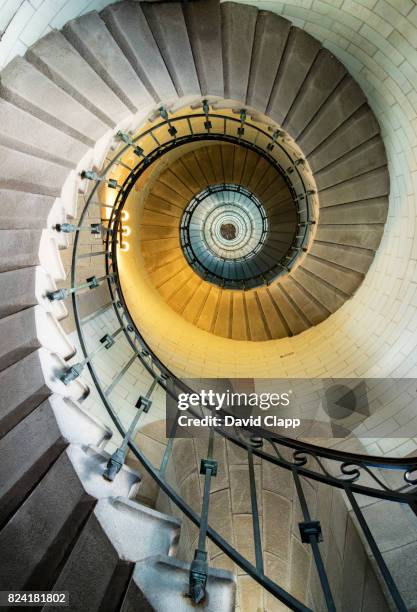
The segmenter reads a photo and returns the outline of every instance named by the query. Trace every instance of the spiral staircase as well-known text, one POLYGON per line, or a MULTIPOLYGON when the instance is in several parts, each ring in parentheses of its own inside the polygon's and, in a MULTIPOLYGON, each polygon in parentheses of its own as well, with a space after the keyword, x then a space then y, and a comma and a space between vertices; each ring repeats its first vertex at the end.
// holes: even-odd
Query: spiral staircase
MULTIPOLYGON (((2 395, 0 401, 0 590, 69 591, 71 610, 250 610, 357 610, 410 609, 364 518, 365 496, 416 512, 415 460, 374 457, 289 439, 253 440, 247 431, 235 436, 214 430, 197 460, 202 497, 186 495, 183 477, 191 462, 187 443, 154 433, 163 418, 162 404, 173 387, 184 388, 158 343, 152 303, 199 330, 232 341, 268 342, 294 336, 324 321, 354 295, 365 278, 381 239, 387 215, 389 184, 386 156, 377 121, 361 89, 340 62, 314 38, 278 15, 237 3, 197 0, 189 2, 121 2, 82 16, 43 37, 7 65, 0 75, 1 126, 0 357, 2 395), (310 485, 332 491, 320 497, 337 510, 340 489, 346 495, 353 518, 348 518, 373 593, 361 592, 360 603, 346 603, 332 572, 332 556, 320 553, 322 533, 309 498, 310 485), (259 497, 258 466, 274 476, 269 492, 281 492, 281 472, 292 478, 294 517, 293 574, 283 585, 268 533, 260 533, 269 519, 259 497), (242 515, 250 518, 253 552, 224 536, 213 494, 224 489, 221 459, 215 454, 224 444, 248 476, 248 499, 242 515), (261 599, 247 597, 246 577, 262 587, 261 599), (129 375, 135 380, 135 400, 126 389, 129 375), (96 415, 88 406, 96 401, 101 407, 96 415)), ((350 582, 355 568, 346 539, 344 584, 350 582)))

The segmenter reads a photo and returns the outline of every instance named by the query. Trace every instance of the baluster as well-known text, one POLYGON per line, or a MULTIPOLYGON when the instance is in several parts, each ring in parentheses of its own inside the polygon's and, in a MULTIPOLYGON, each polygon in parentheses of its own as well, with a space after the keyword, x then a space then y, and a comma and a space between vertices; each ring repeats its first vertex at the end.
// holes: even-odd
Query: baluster
POLYGON ((107 179, 103 176, 99 175, 94 171, 88 170, 83 170, 81 173, 81 179, 87 179, 91 181, 101 182, 107 184, 109 188, 116 189, 121 189, 121 185, 118 184, 116 179, 107 179))
POLYGON ((194 603, 198 604, 205 598, 208 573, 208 567, 206 545, 208 522, 210 494, 211 478, 217 475, 217 462, 213 458, 214 434, 213 428, 210 429, 207 458, 201 460, 200 469, 200 474, 204 474, 204 489, 201 514, 198 543, 194 558, 191 564, 189 582, 189 594, 194 603))
POLYGON ((106 480, 113 481, 124 465, 128 449, 129 443, 134 436, 140 418, 143 413, 148 413, 152 403, 150 398, 157 383, 154 379, 145 396, 140 396, 135 406, 137 411, 125 435, 121 444, 111 456, 103 473, 103 476, 106 480))
POLYGON ((142 148, 135 143, 128 134, 121 131, 117 132, 117 137, 126 144, 132 148, 134 154, 139 157, 142 157, 145 163, 145 164, 149 163, 149 159, 148 158, 145 154, 143 148, 142 148))
POLYGON ((264 575, 264 570, 261 535, 257 497, 257 493, 255 476, 253 456, 252 450, 249 448, 247 449, 248 455, 249 478, 250 484, 251 505, 252 513, 252 520, 254 543, 255 551, 256 569, 260 575, 264 575))
POLYGON ((170 120, 168 115, 168 111, 163 107, 162 106, 159 110, 160 117, 161 116, 168 124, 168 132, 174 139, 176 138, 177 130, 172 124, 170 120))
POLYGON ((241 109, 240 112, 240 125, 238 129, 237 128, 237 133, 239 137, 239 142, 245 131, 244 126, 247 116, 246 111, 245 109, 241 109))
POLYGON ((326 573, 318 544, 322 539, 322 532, 319 520, 312 520, 304 493, 299 475, 296 468, 292 468, 292 473, 304 520, 303 522, 299 523, 299 528, 302 542, 310 544, 312 548, 314 559, 322 588, 326 601, 327 609, 331 612, 335 612, 336 609, 326 573))
POLYGON ((120 332, 121 332, 123 328, 120 328, 111 334, 105 334, 100 340, 100 345, 92 352, 82 361, 75 364, 71 366, 62 373, 58 378, 66 385, 78 378, 82 372, 84 368, 98 353, 104 349, 109 350, 115 343, 115 339, 120 332))
POLYGON ((267 149, 268 151, 272 151, 274 149, 275 145, 277 142, 278 138, 282 137, 284 134, 285 133, 279 130, 275 130, 272 135, 271 138, 271 142, 267 145, 267 149))
POLYGON ((114 275, 110 274, 98 278, 94 276, 87 278, 85 283, 69 288, 63 288, 50 292, 46 292, 46 297, 51 301, 63 300, 69 297, 70 294, 76 293, 81 290, 87 288, 91 289, 98 288, 101 282, 106 279, 111 279, 112 282, 114 282, 114 275))
POLYGON ((203 109, 205 116, 204 128, 206 129, 209 134, 212 127, 212 124, 209 118, 209 105, 207 100, 203 100, 202 105, 203 105, 203 109))

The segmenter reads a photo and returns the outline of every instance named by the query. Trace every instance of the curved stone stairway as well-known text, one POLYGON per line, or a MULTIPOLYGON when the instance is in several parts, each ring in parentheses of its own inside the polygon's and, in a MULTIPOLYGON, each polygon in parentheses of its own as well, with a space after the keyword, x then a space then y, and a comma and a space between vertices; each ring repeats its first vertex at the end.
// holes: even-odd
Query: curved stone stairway
MULTIPOLYGON (((133 200, 131 206, 142 206, 143 214, 130 242, 139 240, 146 273, 165 301, 188 321, 209 332, 234 339, 262 341, 294 335, 325 319, 355 293, 362 282, 373 257, 382 233, 387 209, 386 196, 372 197, 387 190, 387 184, 369 184, 365 199, 356 200, 363 197, 362 175, 351 187, 351 202, 339 204, 336 195, 327 194, 328 185, 338 187, 338 166, 326 176, 325 189, 320 192, 316 235, 300 265, 277 282, 273 280, 255 289, 239 290, 219 287, 205 280, 189 265, 181 247, 179 230, 184 212, 191 199, 209 186, 230 183, 248 188, 264 206, 269 223, 269 240, 261 252, 270 261, 279 261, 294 237, 295 206, 284 178, 261 156, 238 145, 206 145, 184 154, 153 180, 149 177, 152 186, 143 201, 133 200)), ((381 165, 385 173, 385 153, 378 137, 378 145, 374 138, 368 148, 378 151, 368 164, 381 165)), ((324 181, 319 171, 315 176, 319 185, 324 181)), ((358 167, 364 166, 362 158, 358 167)))
MULTIPOLYGON (((327 224, 315 249, 315 256, 332 263, 322 265, 341 274, 346 257, 352 258, 359 273, 367 269, 379 242, 386 213, 388 185, 385 157, 377 124, 359 88, 334 57, 313 38, 277 16, 247 6, 209 1, 158 3, 120 2, 99 14, 87 14, 68 24, 62 32, 53 31, 30 47, 24 58, 16 58, 1 72, 0 181, 0 263, 0 386, 0 548, 2 552, 0 589, 61 589, 71 591, 72 610, 187 609, 191 606, 183 596, 188 566, 172 558, 179 529, 178 522, 131 501, 141 478, 126 467, 114 483, 107 483, 101 476, 106 456, 104 446, 111 433, 78 405, 89 391, 79 379, 64 387, 58 378, 74 351, 58 323, 68 314, 64 305, 44 297, 66 278, 58 250, 68 246, 66 239, 52 230, 54 224, 77 217, 77 192, 85 189, 79 173, 87 167, 100 168, 106 151, 118 129, 137 129, 138 120, 162 103, 168 106, 212 96, 239 102, 269 115, 296 139, 314 171, 327 224), (348 218, 351 223, 341 229, 339 220, 348 218)), ((234 581, 228 573, 210 570, 208 610, 233 609, 234 581)), ((323 286, 321 304, 336 293, 330 283, 323 286)), ((302 331, 297 317, 291 333, 302 331)), ((311 300, 312 312, 317 312, 316 299, 311 300)), ((294 294, 286 301, 294 308, 294 294)), ((314 313, 304 315, 317 323, 314 313)))
POLYGON ((170 165, 153 183, 143 204, 143 214, 140 225, 137 229, 147 274, 166 302, 189 321, 206 330, 236 339, 247 339, 247 329, 252 340, 288 336, 288 322, 282 315, 274 299, 274 295, 279 289, 279 284, 255 291, 246 291, 223 289, 205 281, 190 267, 183 254, 179 238, 179 228, 184 209, 194 196, 209 186, 230 183, 245 187, 258 197, 265 210, 269 224, 267 240, 259 255, 261 262, 270 265, 279 260, 289 248, 296 228, 296 216, 294 204, 286 182, 266 160, 256 153, 234 145, 214 145, 187 152, 170 165), (265 322, 266 329, 260 324, 261 320, 265 322), (271 302, 268 310, 268 298, 271 302))

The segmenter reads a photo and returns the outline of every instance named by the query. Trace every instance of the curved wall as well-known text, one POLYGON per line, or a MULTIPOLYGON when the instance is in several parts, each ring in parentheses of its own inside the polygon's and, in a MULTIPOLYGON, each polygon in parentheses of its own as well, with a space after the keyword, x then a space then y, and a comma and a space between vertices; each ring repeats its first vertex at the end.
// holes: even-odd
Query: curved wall
POLYGON ((106 6, 115 2, 107 0, 3 0, 0 4, 0 70, 17 55, 24 55, 28 47, 53 29, 60 29, 69 21, 85 13, 95 10, 99 11, 106 6))

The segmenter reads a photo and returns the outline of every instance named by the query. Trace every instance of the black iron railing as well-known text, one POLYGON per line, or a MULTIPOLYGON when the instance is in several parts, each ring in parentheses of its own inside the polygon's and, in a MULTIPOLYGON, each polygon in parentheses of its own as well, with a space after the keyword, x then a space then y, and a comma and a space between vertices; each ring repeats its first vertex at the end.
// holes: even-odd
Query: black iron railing
MULTIPOLYGON (((64 299, 70 295, 80 344, 84 359, 65 370, 60 379, 66 384, 80 376, 87 367, 102 402, 122 438, 121 444, 110 460, 104 476, 113 479, 122 466, 128 447, 161 489, 199 529, 199 539, 194 561, 190 568, 190 594, 196 603, 204 598, 208 571, 206 539, 210 538, 230 559, 280 601, 293 610, 305 611, 309 608, 265 574, 254 463, 255 457, 290 472, 304 517, 299 526, 301 540, 310 546, 328 611, 336 608, 320 551, 321 525, 309 507, 303 486, 303 479, 319 482, 338 489, 346 494, 396 609, 405 612, 407 608, 374 538, 357 500, 358 494, 407 506, 417 515, 417 460, 389 458, 347 453, 268 433, 261 429, 249 428, 233 432, 220 428, 211 429, 207 456, 202 458, 201 471, 204 476, 204 492, 200 513, 195 512, 167 479, 167 467, 172 459, 172 437, 168 442, 160 467, 155 467, 134 439, 142 415, 152 409, 152 396, 157 386, 175 398, 174 388, 190 391, 158 358, 147 344, 130 316, 118 278, 117 260, 120 243, 123 207, 130 191, 145 169, 167 152, 184 143, 212 138, 245 144, 245 138, 251 136, 250 146, 264 154, 279 149, 289 163, 283 174, 289 169, 299 177, 298 183, 291 182, 294 200, 305 205, 298 210, 300 223, 308 223, 313 216, 311 209, 312 187, 304 183, 298 160, 292 158, 279 143, 281 133, 276 130, 269 132, 250 122, 243 110, 234 116, 212 112, 204 100, 202 113, 169 117, 164 108, 154 125, 133 140, 128 134, 118 134, 124 145, 99 176, 83 173, 84 177, 93 181, 77 227, 71 228, 75 233, 72 258, 71 287, 51 293, 49 299, 64 299), (250 488, 255 559, 254 565, 229 542, 210 526, 210 487, 217 470, 213 441, 215 436, 221 436, 246 452, 250 488), (97 346, 92 346, 85 332, 85 321, 81 318, 79 300, 80 292, 93 290, 107 286, 109 304, 116 316, 118 329, 107 331, 97 346), (139 399, 128 423, 122 420, 110 396, 129 369, 138 359, 149 376, 149 388, 139 399), (126 355, 125 362, 109 385, 96 358, 103 351, 112 351, 121 341, 126 355), (93 229, 89 219, 95 209, 99 220, 94 225, 95 236, 99 228, 101 241, 97 251, 81 254, 80 231, 87 228, 93 229), (134 168, 128 167, 129 174, 122 185, 106 177, 115 164, 123 164, 123 154, 131 149, 139 160, 134 168), (100 277, 79 278, 78 265, 81 257, 102 257, 104 270, 100 277), (112 205, 98 201, 98 185, 104 181, 115 190, 116 197, 112 205), (393 470, 401 477, 403 483, 395 488, 386 485, 383 474, 393 470), (155 147, 147 150, 140 142, 150 134, 155 147), (111 212, 109 219, 101 219, 101 210, 106 206, 111 212), (187 135, 181 135, 180 125, 188 131, 187 135), (221 133, 215 133, 220 121, 221 133)), ((190 409, 190 413, 199 419, 202 411, 190 409)))

